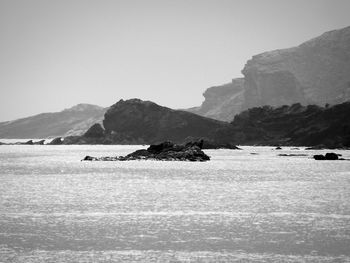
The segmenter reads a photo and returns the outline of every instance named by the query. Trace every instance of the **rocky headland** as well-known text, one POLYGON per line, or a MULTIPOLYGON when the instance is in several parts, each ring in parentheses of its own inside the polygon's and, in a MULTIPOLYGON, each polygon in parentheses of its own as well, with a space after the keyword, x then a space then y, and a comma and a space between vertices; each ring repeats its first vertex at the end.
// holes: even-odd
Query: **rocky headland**
POLYGON ((234 116, 244 110, 265 105, 275 106, 290 105, 296 103, 307 105, 312 104, 323 106, 328 103, 332 105, 342 103, 350 100, 350 26, 342 29, 327 32, 296 47, 271 51, 254 56, 247 62, 242 71, 244 79, 234 79, 232 83, 210 88, 204 94, 205 100, 201 106, 187 110, 211 118, 228 121, 232 121, 234 116))
POLYGON ((203 139, 203 149, 240 149, 235 145, 274 145, 297 146, 306 146, 318 149, 331 148, 350 148, 350 102, 324 107, 313 105, 304 106, 299 103, 277 107, 267 106, 251 108, 235 116, 234 120, 230 123, 221 122, 205 118, 186 112, 172 110, 153 103, 139 100, 129 100, 127 101, 120 101, 110 108, 103 121, 104 127, 100 124, 94 124, 83 136, 71 136, 64 138, 56 138, 50 144, 154 144, 163 141, 171 140, 177 143, 183 143, 203 139))
MULTIPOLYGON (((327 32, 296 47, 266 52, 255 56, 247 62, 242 72, 245 78, 235 79, 230 83, 210 88, 204 93, 205 100, 200 107, 191 108, 187 111, 170 109, 149 101, 143 101, 138 99, 120 100, 108 109, 86 104, 81 104, 58 113, 46 113, 14 121, 0 123, 0 138, 40 138, 57 137, 48 144, 55 145, 66 144, 154 144, 166 141, 181 143, 204 138, 203 149, 214 149, 223 148, 236 149, 236 144, 249 145, 284 145, 307 146, 315 148, 350 148, 350 123, 349 118, 350 82, 350 27, 341 29, 327 32)), ((31 145, 45 143, 29 141, 23 144, 31 145)))
POLYGON ((202 138, 211 143, 216 141, 215 137, 217 130, 230 126, 228 123, 207 118, 191 113, 185 111, 175 110, 161 106, 149 101, 144 101, 137 99, 131 99, 129 100, 121 100, 110 107, 104 115, 103 124, 95 124, 86 131, 84 135, 80 136, 71 136, 65 137, 63 141, 57 139, 57 144, 152 144, 159 143, 163 141, 172 141, 175 143, 184 143, 194 139, 202 138))
MULTIPOLYGON (((47 144, 54 145, 85 144, 155 144, 169 140, 179 144, 203 139, 202 149, 240 149, 235 145, 265 145, 306 146, 310 149, 332 149, 339 148, 350 149, 350 102, 324 107, 313 105, 304 106, 299 103, 277 107, 267 106, 251 108, 237 115, 231 123, 227 123, 202 117, 191 113, 169 109, 148 101, 143 101, 135 99, 125 101, 121 100, 111 107, 106 113, 102 124, 97 123, 93 125, 81 136, 57 137, 47 144)), ((44 140, 35 142, 31 140, 20 144, 34 145, 39 144, 44 144, 44 140)))
POLYGON ((231 126, 218 132, 216 136, 235 144, 246 145, 278 145, 301 146, 317 146, 318 149, 327 148, 350 148, 350 102, 336 105, 324 107, 313 105, 303 106, 299 103, 288 106, 287 105, 278 107, 267 106, 251 108, 237 115, 231 123, 231 126))

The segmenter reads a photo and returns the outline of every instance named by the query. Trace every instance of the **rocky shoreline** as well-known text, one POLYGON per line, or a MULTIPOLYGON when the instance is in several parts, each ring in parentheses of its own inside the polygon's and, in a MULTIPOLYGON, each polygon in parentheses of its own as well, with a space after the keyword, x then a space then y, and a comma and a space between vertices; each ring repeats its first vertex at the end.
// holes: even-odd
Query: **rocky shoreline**
POLYGON ((142 160, 146 160, 169 161, 183 161, 200 162, 209 161, 211 158, 202 151, 203 144, 203 140, 196 142, 191 142, 184 144, 175 144, 171 142, 167 141, 159 144, 151 145, 146 149, 141 149, 129 154, 125 156, 107 157, 97 157, 87 156, 81 161, 119 161, 142 160))

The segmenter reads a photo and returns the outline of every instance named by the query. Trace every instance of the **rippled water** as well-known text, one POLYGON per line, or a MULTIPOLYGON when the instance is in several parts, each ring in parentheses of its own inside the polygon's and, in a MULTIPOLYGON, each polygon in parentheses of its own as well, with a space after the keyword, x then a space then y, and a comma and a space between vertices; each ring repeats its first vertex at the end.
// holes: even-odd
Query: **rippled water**
MULTIPOLYGON (((350 262, 350 161, 316 161, 310 158, 315 152, 285 148, 279 152, 270 147, 244 147, 243 151, 221 150, 206 151, 213 159, 208 163, 139 161, 119 162, 80 162, 85 155, 101 156, 125 155, 141 146, 0 146, 0 262, 350 262), (306 154, 309 156, 281 157, 279 153, 291 153, 306 154)), ((350 151, 336 151, 346 158, 350 158, 350 151)))

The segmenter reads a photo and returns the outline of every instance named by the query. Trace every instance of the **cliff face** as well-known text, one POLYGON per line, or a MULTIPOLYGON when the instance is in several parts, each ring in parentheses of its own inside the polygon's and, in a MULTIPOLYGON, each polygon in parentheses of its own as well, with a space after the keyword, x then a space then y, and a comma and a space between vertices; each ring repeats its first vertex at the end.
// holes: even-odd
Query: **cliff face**
POLYGON ((243 109, 244 101, 243 89, 244 87, 244 78, 239 78, 237 79, 233 79, 231 83, 226 84, 219 86, 212 87, 206 90, 204 94, 205 100, 200 107, 193 108, 188 110, 188 111, 210 118, 228 122, 232 121, 233 117, 243 109))
POLYGON ((326 103, 334 104, 341 103, 350 99, 350 27, 342 29, 331 31, 293 48, 273 51, 254 56, 251 60, 249 60, 242 71, 245 77, 244 94, 246 108, 264 105, 281 105, 290 104, 298 102, 306 104, 314 104, 323 105, 326 103))
POLYGON ((145 143, 149 144, 169 140, 176 142, 184 142, 190 138, 211 138, 217 129, 227 126, 228 124, 196 115, 188 112, 163 107, 149 101, 144 101, 137 99, 121 100, 109 108, 104 117, 103 123, 106 135, 110 137, 116 144, 122 140, 133 143, 145 143))
POLYGON ((0 138, 44 138, 74 135, 81 135, 92 125, 97 122, 102 122, 103 117, 106 109, 95 105, 85 104, 78 104, 78 105, 60 112, 48 113, 44 113, 37 115, 12 121, 0 123, 0 138))
POLYGON ((231 121, 235 115, 248 108, 266 105, 278 106, 296 103, 321 105, 341 103, 350 100, 350 27, 342 29, 331 31, 295 47, 267 52, 257 55, 247 62, 243 70, 244 79, 234 79, 232 83, 221 86, 210 88, 204 93, 205 100, 201 106, 187 110, 203 116, 226 121, 231 121))

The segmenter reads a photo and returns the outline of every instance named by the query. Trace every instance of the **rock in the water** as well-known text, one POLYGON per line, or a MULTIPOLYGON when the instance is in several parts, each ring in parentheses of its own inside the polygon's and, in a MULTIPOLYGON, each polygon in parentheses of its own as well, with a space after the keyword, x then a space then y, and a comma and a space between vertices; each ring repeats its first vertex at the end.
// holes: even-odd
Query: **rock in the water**
POLYGON ((338 154, 334 153, 327 153, 324 155, 315 155, 313 156, 315 160, 337 160, 339 159, 338 154))
POLYGON ((96 160, 96 157, 89 156, 85 156, 83 160, 81 161, 91 161, 96 160))
POLYGON ((147 149, 141 149, 129 154, 125 156, 115 157, 98 157, 87 156, 81 161, 117 161, 140 160, 151 160, 174 161, 197 161, 201 162, 210 160, 210 157, 203 152, 200 147, 204 142, 196 142, 188 143, 184 145, 173 144, 172 142, 167 141, 160 144, 152 145, 147 149))
POLYGON ((339 159, 337 154, 333 153, 326 153, 325 156, 326 160, 338 160, 339 159))
POLYGON ((315 155, 312 157, 316 160, 326 160, 326 159, 324 155, 315 155))
POLYGON ((279 146, 274 149, 276 150, 281 150, 283 149, 279 146))

